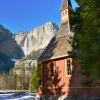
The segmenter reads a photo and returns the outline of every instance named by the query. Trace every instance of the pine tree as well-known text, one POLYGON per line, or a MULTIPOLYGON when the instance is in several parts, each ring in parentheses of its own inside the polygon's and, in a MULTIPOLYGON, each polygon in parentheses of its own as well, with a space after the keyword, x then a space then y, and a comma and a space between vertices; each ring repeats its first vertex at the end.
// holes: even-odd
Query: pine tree
POLYGON ((41 63, 39 62, 36 67, 35 65, 32 70, 30 84, 30 88, 31 92, 36 91, 37 91, 37 90, 41 84, 40 80, 41 82, 41 63))
POLYGON ((100 78, 100 71, 99 73, 100 67, 100 13, 99 15, 100 11, 100 0, 75 0, 79 2, 80 8, 78 9, 78 13, 76 10, 76 15, 77 13, 79 17, 75 19, 78 19, 76 20, 80 19, 80 21, 78 24, 77 21, 74 28, 75 30, 76 35, 75 33, 74 50, 74 54, 75 52, 77 56, 78 56, 81 69, 81 74, 86 76, 90 77, 90 80, 91 84, 95 84, 96 86, 96 81, 100 79, 99 76, 100 78))

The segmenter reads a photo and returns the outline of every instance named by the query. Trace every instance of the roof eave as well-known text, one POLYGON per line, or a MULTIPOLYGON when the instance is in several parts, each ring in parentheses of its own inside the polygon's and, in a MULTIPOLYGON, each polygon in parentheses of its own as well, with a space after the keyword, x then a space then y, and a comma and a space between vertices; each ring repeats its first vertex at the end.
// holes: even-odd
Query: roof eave
POLYGON ((45 62, 58 59, 65 58, 65 57, 68 58, 73 56, 71 55, 64 55, 60 56, 54 57, 51 58, 42 60, 42 62, 45 62))

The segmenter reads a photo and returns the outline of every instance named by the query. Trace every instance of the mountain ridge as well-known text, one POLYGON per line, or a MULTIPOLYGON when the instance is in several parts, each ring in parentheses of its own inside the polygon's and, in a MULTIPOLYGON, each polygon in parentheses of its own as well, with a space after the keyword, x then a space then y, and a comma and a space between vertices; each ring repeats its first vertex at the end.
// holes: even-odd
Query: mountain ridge
POLYGON ((22 50, 17 44, 13 37, 13 34, 7 29, 1 25, 0 26, 0 72, 5 71, 9 71, 11 67, 12 68, 14 65, 14 61, 13 63, 12 58, 16 58, 16 59, 20 58, 24 56, 24 54, 22 50))
MULTIPOLYGON (((15 35, 12 34, 9 30, 4 27, 5 26, 0 25, 0 72, 1 72, 7 69, 8 72, 11 69, 9 68, 13 68, 17 59, 24 59, 22 58, 29 55, 30 54, 31 56, 31 53, 36 52, 40 49, 44 49, 48 44, 53 37, 54 37, 58 30, 58 26, 55 24, 51 22, 48 22, 43 25, 35 28, 28 32, 19 32, 15 35)), ((34 55, 33 56, 34 58, 34 55)), ((36 55, 35 56, 36 58, 36 55)))
POLYGON ((56 33, 58 31, 58 27, 55 23, 49 22, 48 22, 43 25, 32 29, 31 31, 27 32, 20 32, 15 35, 15 39, 17 43, 22 49, 25 55, 27 55, 31 53, 32 51, 44 48, 47 46, 51 39, 56 33), (33 48, 32 46, 33 44, 33 48))

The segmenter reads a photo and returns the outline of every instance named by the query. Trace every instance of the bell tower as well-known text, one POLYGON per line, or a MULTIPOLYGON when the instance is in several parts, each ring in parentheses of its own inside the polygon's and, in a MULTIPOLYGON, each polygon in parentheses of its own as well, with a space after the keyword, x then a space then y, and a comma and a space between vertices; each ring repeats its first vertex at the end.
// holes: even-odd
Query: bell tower
POLYGON ((69 0, 62 0, 61 13, 61 22, 59 30, 57 34, 57 37, 60 37, 65 35, 69 35, 71 31, 72 27, 72 14, 73 10, 71 5, 71 1, 69 0))
POLYGON ((69 22, 69 14, 72 7, 71 4, 70 0, 63 0, 61 10, 61 23, 69 22))

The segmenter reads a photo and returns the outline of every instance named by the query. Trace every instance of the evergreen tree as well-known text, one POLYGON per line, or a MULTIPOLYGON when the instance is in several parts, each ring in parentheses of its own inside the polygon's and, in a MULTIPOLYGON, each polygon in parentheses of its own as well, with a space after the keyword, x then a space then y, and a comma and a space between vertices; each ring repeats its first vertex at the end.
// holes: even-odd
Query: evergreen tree
POLYGON ((34 66, 31 73, 30 86, 30 88, 31 92, 36 91, 37 91, 37 90, 41 84, 41 63, 40 62, 36 65, 38 66, 34 66))
POLYGON ((94 84, 96 84, 96 80, 99 80, 100 74, 99 69, 100 71, 100 13, 99 15, 100 11, 100 0, 77 0, 75 1, 79 1, 78 2, 80 6, 81 7, 77 10, 76 11, 75 15, 79 15, 78 16, 75 20, 74 27, 75 25, 74 29, 76 34, 75 33, 74 44, 74 54, 76 54, 78 56, 80 65, 81 67, 81 74, 85 75, 86 76, 90 77, 90 82, 94 84), (77 23, 76 19, 79 20, 79 23, 77 23))
POLYGON ((17 89, 19 89, 23 90, 24 88, 25 75, 25 65, 22 61, 22 63, 20 63, 19 68, 19 74, 17 74, 17 89))
POLYGON ((15 73, 11 70, 7 76, 6 74, 7 78, 6 82, 7 80, 6 84, 8 84, 8 89, 12 89, 10 90, 16 89, 16 77, 17 77, 16 73, 15 73))

